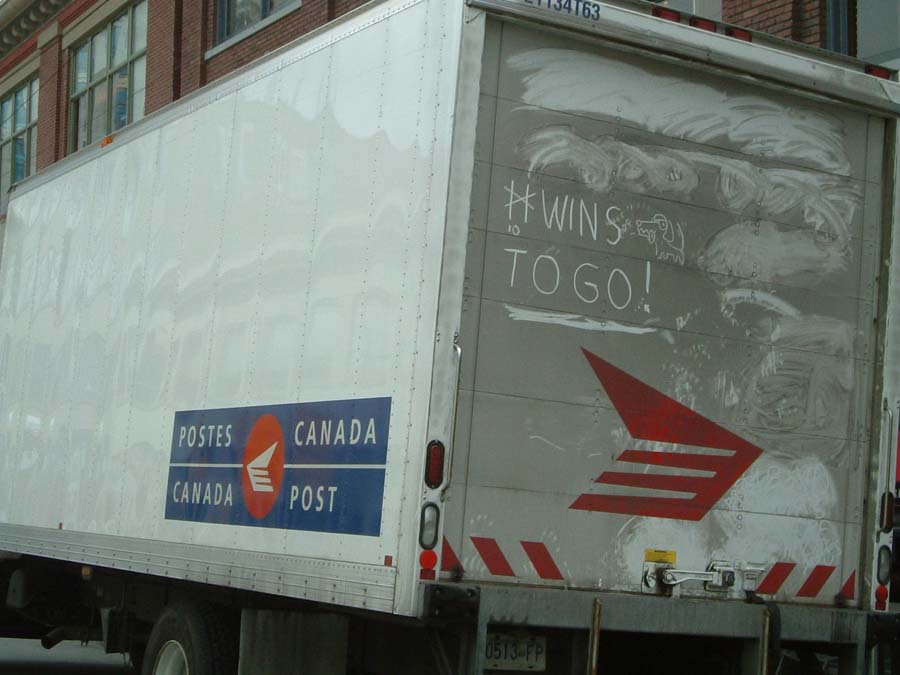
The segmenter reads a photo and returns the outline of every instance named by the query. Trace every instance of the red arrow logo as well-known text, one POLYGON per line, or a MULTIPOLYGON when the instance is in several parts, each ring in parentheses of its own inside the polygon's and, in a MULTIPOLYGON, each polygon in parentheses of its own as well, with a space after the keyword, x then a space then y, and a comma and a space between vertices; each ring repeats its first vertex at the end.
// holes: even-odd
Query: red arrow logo
POLYGON ((596 479, 595 483, 692 494, 693 498, 616 495, 583 494, 572 503, 571 509, 698 521, 702 519, 764 451, 619 369, 589 351, 582 350, 618 413, 634 439, 692 446, 727 451, 732 454, 714 454, 660 451, 626 450, 616 459, 623 462, 710 472, 710 476, 688 476, 606 471, 596 479))

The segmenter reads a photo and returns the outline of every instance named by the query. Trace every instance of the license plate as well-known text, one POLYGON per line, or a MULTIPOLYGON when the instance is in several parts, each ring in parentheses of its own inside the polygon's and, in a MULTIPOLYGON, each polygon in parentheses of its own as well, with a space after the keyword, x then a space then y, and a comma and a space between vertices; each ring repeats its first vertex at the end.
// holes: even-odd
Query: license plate
POLYGON ((488 633, 485 655, 486 659, 485 668, 495 670, 522 671, 546 671, 546 638, 542 636, 521 635, 502 633, 488 633))

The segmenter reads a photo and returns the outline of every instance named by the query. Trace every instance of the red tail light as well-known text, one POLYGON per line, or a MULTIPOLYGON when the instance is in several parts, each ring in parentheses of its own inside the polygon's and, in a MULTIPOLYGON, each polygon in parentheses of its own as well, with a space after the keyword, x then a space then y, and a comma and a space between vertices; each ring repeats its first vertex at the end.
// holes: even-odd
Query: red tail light
POLYGON ((892 73, 890 69, 884 67, 873 65, 867 65, 865 68, 865 72, 870 75, 881 78, 886 79, 891 79, 892 73))
POLYGON ((438 559, 437 553, 433 550, 426 550, 421 552, 419 560, 421 569, 420 570, 420 579, 425 580, 435 580, 437 575, 436 570, 438 559))
POLYGON ((749 42, 752 42, 752 35, 750 31, 738 28, 730 27, 726 29, 726 35, 733 38, 749 42))
POLYGON ((894 507, 895 499, 892 493, 886 491, 882 496, 880 506, 879 522, 881 531, 885 533, 891 533, 894 528, 894 507))
POLYGON ((711 20, 698 17, 693 17, 689 20, 689 24, 694 27, 704 30, 712 32, 717 32, 717 23, 711 20))
POLYGON ((887 609, 887 604, 889 596, 889 590, 887 586, 883 585, 879 585, 875 590, 876 610, 883 611, 887 609))
POLYGON ((440 487, 444 480, 444 469, 445 449, 443 444, 439 441, 431 441, 427 447, 426 460, 425 483, 429 488, 434 489, 440 487))
POLYGON ((667 20, 677 22, 681 22, 681 13, 675 10, 659 7, 654 7, 652 11, 653 16, 667 20))
POLYGON ((433 569, 437 566, 438 558, 437 553, 433 550, 426 550, 421 552, 420 557, 420 566, 424 569, 433 569))

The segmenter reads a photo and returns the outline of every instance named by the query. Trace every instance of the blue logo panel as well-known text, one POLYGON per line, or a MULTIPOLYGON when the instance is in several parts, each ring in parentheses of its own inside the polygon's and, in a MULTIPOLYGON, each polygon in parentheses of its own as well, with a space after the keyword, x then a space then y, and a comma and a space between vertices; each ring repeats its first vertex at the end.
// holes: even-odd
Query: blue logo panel
POLYGON ((350 400, 175 412, 165 517, 174 520, 376 536, 380 535, 391 404, 390 397, 350 400))

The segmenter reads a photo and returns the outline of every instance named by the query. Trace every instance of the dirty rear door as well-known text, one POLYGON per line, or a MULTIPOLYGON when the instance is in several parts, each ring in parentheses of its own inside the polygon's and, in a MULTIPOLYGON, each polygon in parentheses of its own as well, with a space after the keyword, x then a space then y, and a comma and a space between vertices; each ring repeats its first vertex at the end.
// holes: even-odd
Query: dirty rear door
POLYGON ((782 600, 830 603, 840 591, 853 603, 859 557, 871 392, 884 122, 859 112, 692 69, 690 65, 490 19, 484 55, 462 337, 463 361, 451 493, 442 566, 468 579, 647 592, 643 574, 658 564, 703 571, 715 560, 735 567, 735 585, 711 591, 700 582, 685 583, 679 593, 738 598, 746 588, 782 600))

